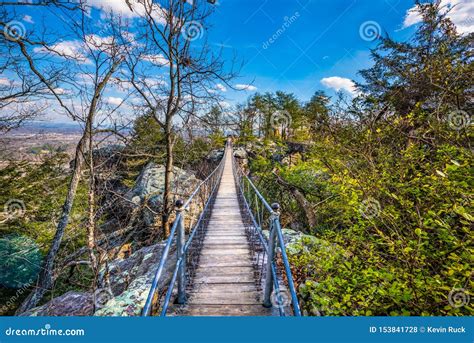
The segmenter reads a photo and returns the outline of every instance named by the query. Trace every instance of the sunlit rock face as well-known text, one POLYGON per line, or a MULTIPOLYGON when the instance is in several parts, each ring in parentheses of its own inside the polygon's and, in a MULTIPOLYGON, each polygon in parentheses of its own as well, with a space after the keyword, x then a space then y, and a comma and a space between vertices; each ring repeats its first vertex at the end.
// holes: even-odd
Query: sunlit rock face
MULTIPOLYGON (((108 280, 104 277, 105 273, 104 269, 100 271, 98 288, 93 292, 79 292, 71 291, 53 299, 45 304, 23 313, 21 316, 139 316, 144 306, 156 271, 162 255, 164 243, 141 248, 127 258, 114 260, 109 263, 109 275, 108 280)), ((168 284, 171 278, 175 261, 175 253, 171 251, 163 272, 159 287, 161 288, 168 284)))
POLYGON ((211 162, 219 162, 222 158, 224 155, 224 149, 214 149, 216 150, 212 150, 206 157, 207 160, 211 162))
POLYGON ((239 147, 234 150, 234 157, 238 158, 239 159, 247 159, 248 157, 247 151, 243 148, 239 147))
MULTIPOLYGON (((116 260, 109 264, 109 283, 105 280, 101 272, 101 287, 96 293, 98 299, 96 309, 94 315, 99 316, 139 316, 145 304, 154 276, 159 264, 164 246, 164 242, 140 249, 127 258, 122 260, 116 260)), ((170 253, 159 284, 161 290, 170 280, 172 275, 175 258, 175 254, 170 253)))
MULTIPOLYGON (((127 194, 127 198, 137 205, 146 203, 148 209, 144 209, 143 216, 146 225, 150 226, 154 224, 155 220, 155 213, 159 213, 163 202, 163 196, 164 190, 166 169, 164 165, 160 165, 150 162, 143 169, 137 179, 133 188, 127 194)), ((196 175, 174 166, 171 184, 172 194, 172 198, 181 199, 187 199, 201 181, 194 176, 196 175)))
POLYGON ((94 312, 94 303, 93 294, 89 293, 71 291, 55 298, 43 305, 29 310, 19 315, 21 316, 91 316, 94 312))

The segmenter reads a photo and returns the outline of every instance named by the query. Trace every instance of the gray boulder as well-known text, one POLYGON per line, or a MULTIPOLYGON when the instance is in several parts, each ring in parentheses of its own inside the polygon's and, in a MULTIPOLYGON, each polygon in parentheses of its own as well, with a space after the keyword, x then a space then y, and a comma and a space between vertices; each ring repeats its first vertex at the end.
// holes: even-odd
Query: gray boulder
POLYGON ((239 159, 248 159, 248 155, 246 150, 244 148, 240 147, 234 150, 234 157, 238 158, 239 159))
POLYGON ((92 316, 94 309, 93 295, 89 293, 70 291, 60 296, 55 298, 43 305, 29 310, 19 315, 21 316, 92 316))
POLYGON ((221 160, 224 155, 224 150, 222 149, 217 149, 210 151, 206 158, 209 161, 214 162, 218 162, 221 160))
MULTIPOLYGON (((144 306, 157 268, 161 258, 164 246, 164 242, 143 248, 138 250, 127 258, 114 260, 109 263, 109 277, 107 283, 104 277, 104 269, 99 276, 99 288, 94 292, 77 292, 71 291, 53 299, 47 303, 23 313, 22 316, 139 316, 144 306)), ((159 286, 161 288, 170 281, 176 260, 175 252, 171 251, 164 269, 159 286)))
MULTIPOLYGON (((162 255, 164 242, 156 245, 145 247, 137 251, 126 259, 113 261, 109 266, 109 283, 107 284, 103 278, 103 270, 101 274, 101 284, 102 288, 99 292, 103 298, 98 302, 96 301, 97 308, 94 316, 139 316, 145 304, 154 276, 162 255)), ((168 259, 166 264, 159 285, 160 290, 170 281, 176 259, 174 253, 170 252, 168 259)))
MULTIPOLYGON (((159 212, 163 201, 163 197, 165 180, 165 166, 156 164, 150 161, 143 169, 137 179, 133 188, 127 193, 126 197, 137 205, 143 204, 145 201, 152 211, 145 209, 143 212, 143 217, 146 225, 150 226, 154 224, 155 212, 159 212)), ((199 184, 200 180, 195 177, 195 175, 177 167, 174 167, 172 181, 171 180, 172 197, 178 199, 187 199, 199 184)))

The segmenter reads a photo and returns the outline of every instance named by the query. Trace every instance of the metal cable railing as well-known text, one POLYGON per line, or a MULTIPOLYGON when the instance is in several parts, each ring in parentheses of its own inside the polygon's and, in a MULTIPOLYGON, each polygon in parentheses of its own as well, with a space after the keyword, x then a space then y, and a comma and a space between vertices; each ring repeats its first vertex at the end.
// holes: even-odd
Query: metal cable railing
POLYGON ((199 263, 200 250, 202 245, 212 209, 224 168, 225 160, 228 150, 226 146, 223 157, 219 164, 204 181, 202 181, 188 199, 184 202, 180 200, 176 201, 176 216, 170 231, 170 234, 167 240, 144 307, 142 312, 142 316, 148 316, 152 313, 160 313, 161 316, 165 316, 174 293, 174 289, 177 284, 177 294, 176 303, 183 304, 186 302, 186 288, 190 287, 195 274, 196 269, 199 263), (171 279, 167 287, 159 287, 165 267, 173 242, 176 242, 176 261, 171 279), (185 238, 188 232, 188 239, 185 238))
POLYGON ((285 246, 279 218, 279 210, 280 206, 276 203, 269 205, 258 189, 233 158, 233 170, 238 192, 240 207, 253 257, 258 284, 264 292, 263 305, 267 307, 277 307, 281 316, 293 315, 301 316, 300 309, 285 246))

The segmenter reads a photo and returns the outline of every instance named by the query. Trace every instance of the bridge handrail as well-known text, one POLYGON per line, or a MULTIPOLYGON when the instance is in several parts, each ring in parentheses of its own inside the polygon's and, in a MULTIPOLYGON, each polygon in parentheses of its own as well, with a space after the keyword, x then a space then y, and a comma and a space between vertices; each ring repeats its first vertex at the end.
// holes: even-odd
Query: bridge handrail
MULTIPOLYGON (((185 277, 185 268, 184 263, 186 259, 189 248, 197 231, 202 225, 203 218, 217 190, 221 178, 226 156, 229 148, 226 146, 223 156, 217 167, 199 184, 184 203, 179 200, 176 202, 177 208, 176 210, 177 214, 172 226, 161 257, 160 262, 155 273, 144 307, 142 311, 142 316, 149 316, 152 308, 154 298, 158 288, 169 253, 172 243, 178 230, 177 238, 176 236, 178 256, 174 270, 168 288, 161 313, 163 317, 166 313, 171 298, 173 289, 181 269, 183 269, 181 283, 183 287, 186 282, 185 277), (192 201, 201 190, 208 185, 211 185, 209 193, 204 201, 205 203, 196 223, 192 228, 187 242, 184 244, 184 221, 183 210, 188 210, 192 201), (180 237, 183 240, 180 242, 180 237)), ((184 288, 178 292, 178 298, 184 299, 184 288)))
MULTIPOLYGON (((281 315, 285 315, 284 306, 277 273, 277 268, 275 262, 275 243, 279 244, 283 264, 290 295, 293 312, 293 316, 301 316, 301 313, 294 284, 291 270, 287 254, 279 217, 279 206, 277 203, 270 205, 263 196, 253 182, 244 172, 233 157, 233 163, 234 173, 245 211, 249 214, 253 226, 257 237, 261 243, 267 255, 267 267, 265 283, 264 306, 271 306, 271 300, 272 294, 276 294, 277 306, 281 315), (269 237, 267 242, 265 239, 262 230, 263 216, 263 208, 269 212, 270 216, 269 237), (256 210, 252 210, 252 205, 253 201, 250 198, 250 189, 255 194, 256 210), (245 183, 248 185, 247 190, 248 195, 246 197, 245 183), (257 200, 263 205, 261 210, 257 200)), ((264 260, 262 256, 262 265, 264 260)))

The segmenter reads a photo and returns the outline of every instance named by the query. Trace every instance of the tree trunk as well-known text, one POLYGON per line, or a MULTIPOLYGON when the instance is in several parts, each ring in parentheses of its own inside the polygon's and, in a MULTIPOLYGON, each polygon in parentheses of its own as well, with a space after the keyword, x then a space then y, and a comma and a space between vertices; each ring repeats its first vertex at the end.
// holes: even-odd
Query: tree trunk
POLYGON ((166 131, 166 152, 165 175, 165 179, 163 199, 163 203, 162 226, 165 237, 168 237, 170 233, 170 225, 169 220, 172 209, 171 188, 171 184, 173 177, 173 139, 171 131, 171 123, 167 123, 166 131))
MULTIPOLYGON (((98 271, 98 261, 94 251, 96 247, 95 230, 95 176, 93 152, 93 136, 91 133, 89 136, 88 162, 89 166, 89 189, 88 200, 89 204, 88 215, 88 244, 89 256, 92 269, 95 277, 97 277, 98 271)), ((89 122, 89 126, 88 131, 92 133, 92 122, 89 122)))
POLYGON ((48 289, 52 287, 53 280, 52 276, 53 272, 54 261, 60 246, 65 229, 68 223, 77 189, 81 176, 84 159, 83 155, 87 144, 89 132, 87 129, 83 135, 77 146, 75 155, 73 173, 68 188, 68 192, 63 206, 61 215, 52 243, 42 267, 36 287, 28 296, 17 310, 15 314, 19 314, 36 306, 48 289))
POLYGON ((317 223, 317 220, 314 212, 311 205, 305 197, 300 191, 293 187, 288 188, 292 194, 300 207, 304 210, 307 221, 310 227, 312 228, 316 227, 317 223))
POLYGON ((283 186, 288 189, 295 199, 298 204, 303 210, 305 212, 305 216, 309 226, 313 228, 317 226, 317 219, 311 204, 299 190, 294 186, 290 184, 284 180, 278 175, 274 173, 277 179, 277 182, 283 186))
MULTIPOLYGON (((72 177, 68 187, 68 192, 62 210, 61 216, 49 251, 41 270, 36 287, 28 296, 15 313, 19 314, 36 306, 47 291, 53 284, 53 277, 54 261, 60 247, 65 230, 67 226, 77 190, 81 177, 85 151, 93 147, 87 145, 92 140, 92 126, 95 116, 97 105, 104 88, 122 60, 122 59, 115 61, 105 76, 102 81, 97 84, 89 109, 84 132, 76 148, 74 162, 72 177)), ((27 56, 26 52, 23 53, 27 56)))

